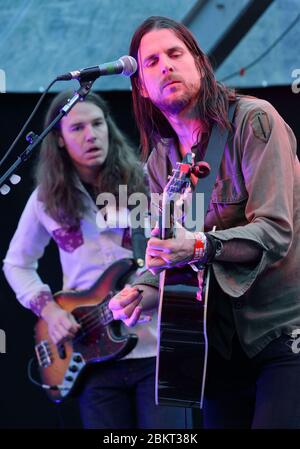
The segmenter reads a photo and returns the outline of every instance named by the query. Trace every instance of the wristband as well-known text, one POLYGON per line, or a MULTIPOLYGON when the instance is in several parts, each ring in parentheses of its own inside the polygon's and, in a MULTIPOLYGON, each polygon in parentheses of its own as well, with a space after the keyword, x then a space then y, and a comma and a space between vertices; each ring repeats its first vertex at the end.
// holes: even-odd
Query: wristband
POLYGON ((193 258, 189 263, 192 269, 197 272, 201 270, 204 270, 206 266, 210 264, 221 254, 223 249, 223 245, 222 241, 218 239, 207 233, 203 233, 199 232, 194 234, 196 239, 193 258), (202 249, 204 245, 204 250, 202 249), (197 254, 199 256, 196 258, 197 254))
POLYGON ((192 260, 196 260, 203 259, 206 255, 207 239, 205 234, 201 232, 197 232, 199 233, 194 233, 195 241, 194 247, 193 258, 192 260))

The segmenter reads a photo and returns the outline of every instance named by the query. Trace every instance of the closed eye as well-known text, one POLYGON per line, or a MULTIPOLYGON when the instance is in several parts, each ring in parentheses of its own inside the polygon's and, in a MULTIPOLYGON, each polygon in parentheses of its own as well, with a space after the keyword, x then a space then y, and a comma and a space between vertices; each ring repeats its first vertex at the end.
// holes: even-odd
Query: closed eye
POLYGON ((169 55, 172 58, 177 58, 181 56, 182 56, 183 52, 179 50, 174 50, 170 52, 169 55))
POLYGON ((157 64, 158 58, 154 57, 152 58, 147 60, 145 64, 145 67, 151 67, 155 66, 156 62, 157 64))

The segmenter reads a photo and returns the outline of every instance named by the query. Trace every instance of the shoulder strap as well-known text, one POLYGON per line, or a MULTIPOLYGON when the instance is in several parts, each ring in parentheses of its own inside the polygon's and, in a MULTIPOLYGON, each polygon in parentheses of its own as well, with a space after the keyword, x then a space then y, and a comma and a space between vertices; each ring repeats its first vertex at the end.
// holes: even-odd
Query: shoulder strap
MULTIPOLYGON (((209 176, 198 180, 196 187, 193 193, 192 202, 192 210, 196 212, 196 193, 204 193, 204 217, 206 215, 210 201, 211 196, 213 189, 217 176, 219 169, 222 157, 228 137, 229 133, 229 129, 222 129, 215 123, 213 126, 207 149, 206 153, 205 160, 209 165, 211 169, 209 176)), ((232 122, 235 110, 237 105, 237 101, 235 101, 230 104, 228 111, 228 120, 232 122)))

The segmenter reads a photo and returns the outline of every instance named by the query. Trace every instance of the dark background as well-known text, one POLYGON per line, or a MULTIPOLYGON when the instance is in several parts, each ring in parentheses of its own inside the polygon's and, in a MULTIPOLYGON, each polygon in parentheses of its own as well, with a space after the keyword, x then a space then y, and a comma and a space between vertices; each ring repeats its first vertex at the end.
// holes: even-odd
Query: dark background
MULTIPOLYGON (((33 328, 35 321, 34 315, 19 304, 0 270, 0 328, 6 332, 6 354, 0 354, 0 429, 11 428, 76 428, 80 427, 79 415, 75 401, 71 400, 59 405, 51 403, 46 396, 45 392, 30 382, 27 375, 27 365, 30 358, 34 356, 33 328)), ((1 234, 0 247, 0 261, 4 258, 11 238, 16 228, 19 217, 34 186, 32 172, 36 156, 33 156, 18 173, 23 178, 17 186, 13 186, 11 192, 5 196, 0 196, 0 230, 1 234)), ((40 94, 0 94, 0 156, 1 158, 16 136, 40 97, 40 94)), ((258 89, 247 89, 244 93, 266 99, 272 103, 295 132, 298 142, 300 141, 300 121, 299 106, 300 94, 293 94, 289 86, 258 89)), ((114 117, 118 125, 131 139, 138 147, 138 136, 131 110, 131 95, 129 91, 101 92, 109 102, 114 117)), ((61 274, 54 245, 50 244, 41 262, 39 271, 44 280, 50 284, 53 291, 61 289, 61 274)), ((44 113, 53 95, 49 94, 46 98, 40 110, 27 131, 41 132, 44 113)), ((28 145, 23 137, 9 161, 14 162, 17 157, 28 145)), ((0 168, 1 177, 8 165, 0 168)), ((274 182, 276 182, 276 173, 274 173, 274 182)))

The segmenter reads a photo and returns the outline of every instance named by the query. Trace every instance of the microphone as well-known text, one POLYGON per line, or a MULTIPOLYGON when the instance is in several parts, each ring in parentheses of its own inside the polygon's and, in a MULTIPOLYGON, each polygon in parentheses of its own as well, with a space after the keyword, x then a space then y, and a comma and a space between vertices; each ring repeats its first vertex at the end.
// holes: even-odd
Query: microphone
POLYGON ((131 76, 136 72, 137 68, 137 62, 133 57, 125 55, 118 59, 118 60, 106 63, 100 65, 77 70, 60 75, 55 79, 58 81, 65 81, 74 79, 90 81, 88 80, 94 80, 101 76, 113 75, 117 74, 121 74, 125 76, 131 76))

